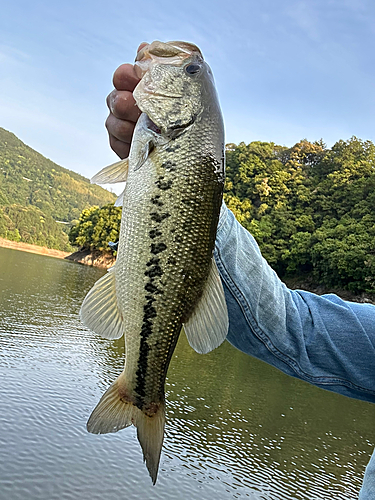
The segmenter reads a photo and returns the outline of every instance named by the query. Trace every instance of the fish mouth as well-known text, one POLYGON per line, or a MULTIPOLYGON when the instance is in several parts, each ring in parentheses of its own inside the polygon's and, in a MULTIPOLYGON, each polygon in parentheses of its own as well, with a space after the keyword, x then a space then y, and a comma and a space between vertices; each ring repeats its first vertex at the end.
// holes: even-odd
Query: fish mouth
POLYGON ((180 67, 188 57, 189 58, 193 55, 197 55, 203 60, 203 55, 198 47, 192 43, 180 41, 175 41, 165 42, 155 41, 143 47, 138 53, 136 57, 134 67, 137 77, 141 79, 148 70, 151 64, 156 62, 172 64, 180 67))
POLYGON ((187 60, 198 59, 203 60, 203 56, 199 48, 195 45, 188 42, 177 41, 165 42, 155 41, 150 44, 145 45, 137 54, 134 66, 137 77, 141 80, 134 91, 134 96, 141 111, 146 111, 142 105, 142 101, 148 100, 149 96, 154 104, 148 106, 148 113, 147 128, 156 134, 161 135, 168 140, 176 138, 186 131, 195 121, 197 114, 193 113, 190 120, 181 120, 176 118, 169 122, 169 126, 158 125, 159 120, 157 114, 152 112, 153 105, 157 108, 163 106, 163 101, 172 99, 180 102, 184 95, 171 89, 160 89, 158 85, 152 79, 145 76, 152 66, 160 64, 169 65, 180 67, 187 63, 187 60), (155 123, 148 115, 149 112, 155 120, 155 123), (138 100, 136 93, 141 89, 138 100))
POLYGON ((155 92, 152 86, 150 85, 145 85, 143 88, 144 91, 151 94, 154 98, 165 99, 170 99, 170 98, 174 99, 178 99, 184 97, 180 94, 176 94, 166 93, 155 92))
POLYGON ((177 41, 163 42, 155 41, 150 44, 145 45, 138 53, 135 60, 136 62, 140 61, 144 59, 155 57, 165 58, 178 57, 183 59, 189 57, 195 53, 199 55, 202 59, 203 56, 200 50, 197 46, 189 42, 177 41))

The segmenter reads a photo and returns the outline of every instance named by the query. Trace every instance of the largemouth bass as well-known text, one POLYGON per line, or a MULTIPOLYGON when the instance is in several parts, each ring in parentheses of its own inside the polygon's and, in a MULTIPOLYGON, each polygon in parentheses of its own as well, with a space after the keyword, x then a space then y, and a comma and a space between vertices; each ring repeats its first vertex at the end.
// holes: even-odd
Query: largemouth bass
POLYGON ((85 299, 81 309, 81 319, 89 328, 108 339, 125 337, 126 360, 124 370, 103 396, 89 418, 87 426, 89 433, 115 432, 132 424, 137 427, 137 434, 152 482, 156 482, 165 426, 165 405, 164 384, 170 360, 183 326, 190 344, 197 352, 206 353, 223 343, 228 329, 228 318, 223 289, 213 256, 213 252, 224 183, 224 127, 212 74, 199 49, 193 44, 182 42, 153 42, 142 49, 136 59, 136 70, 142 78, 133 94, 142 114, 135 129, 129 158, 105 168, 93 178, 91 182, 104 183, 127 181, 121 200, 123 208, 117 260, 115 266, 96 283, 85 299))

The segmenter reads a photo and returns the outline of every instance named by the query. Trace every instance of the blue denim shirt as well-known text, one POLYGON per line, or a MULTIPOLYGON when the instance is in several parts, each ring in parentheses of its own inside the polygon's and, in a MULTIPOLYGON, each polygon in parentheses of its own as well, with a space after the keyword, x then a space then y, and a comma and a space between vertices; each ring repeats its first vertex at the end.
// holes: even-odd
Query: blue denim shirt
MULTIPOLYGON (((320 296, 301 290, 289 290, 281 281, 262 256, 255 240, 236 220, 233 214, 223 205, 216 239, 215 258, 223 283, 229 314, 229 328, 228 339, 235 347, 272 365, 289 375, 299 378, 322 388, 355 398, 375 403, 375 306, 371 304, 360 304, 345 301, 332 294, 320 296)), ((375 452, 367 468, 359 500, 375 500, 375 452)))

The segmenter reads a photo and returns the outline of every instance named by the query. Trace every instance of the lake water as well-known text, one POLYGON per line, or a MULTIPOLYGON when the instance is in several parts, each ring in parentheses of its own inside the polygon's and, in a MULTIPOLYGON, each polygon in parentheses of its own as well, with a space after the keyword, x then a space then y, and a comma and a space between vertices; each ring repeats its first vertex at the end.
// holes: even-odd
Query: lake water
POLYGON ((0 500, 64 500, 81 498, 91 500, 149 500, 276 499, 341 500, 357 498, 365 468, 375 443, 375 406, 321 390, 285 375, 273 368, 238 351, 227 342, 208 355, 197 355, 181 335, 168 372, 166 433, 157 485, 153 486, 146 470, 133 426, 111 435, 89 435, 85 428, 87 418, 103 392, 122 370, 124 359, 123 341, 108 341, 87 330, 80 322, 78 312, 85 294, 104 271, 57 259, 0 248, 0 500))

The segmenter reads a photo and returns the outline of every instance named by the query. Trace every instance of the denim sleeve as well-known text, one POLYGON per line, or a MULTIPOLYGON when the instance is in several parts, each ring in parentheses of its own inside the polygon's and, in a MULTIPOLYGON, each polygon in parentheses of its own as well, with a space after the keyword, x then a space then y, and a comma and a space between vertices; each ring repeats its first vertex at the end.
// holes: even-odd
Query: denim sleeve
POLYGON ((301 379, 323 388, 348 396, 375 403, 375 306, 371 304, 360 304, 345 301, 332 294, 320 296, 301 290, 291 291, 284 285, 262 256, 255 240, 236 220, 231 212, 223 205, 216 239, 215 258, 224 286, 229 315, 229 328, 228 339, 235 347, 272 365, 287 374, 301 379))
POLYGON ((363 484, 359 496, 359 500, 375 500, 375 449, 373 454, 368 465, 367 465, 364 477, 363 484))

